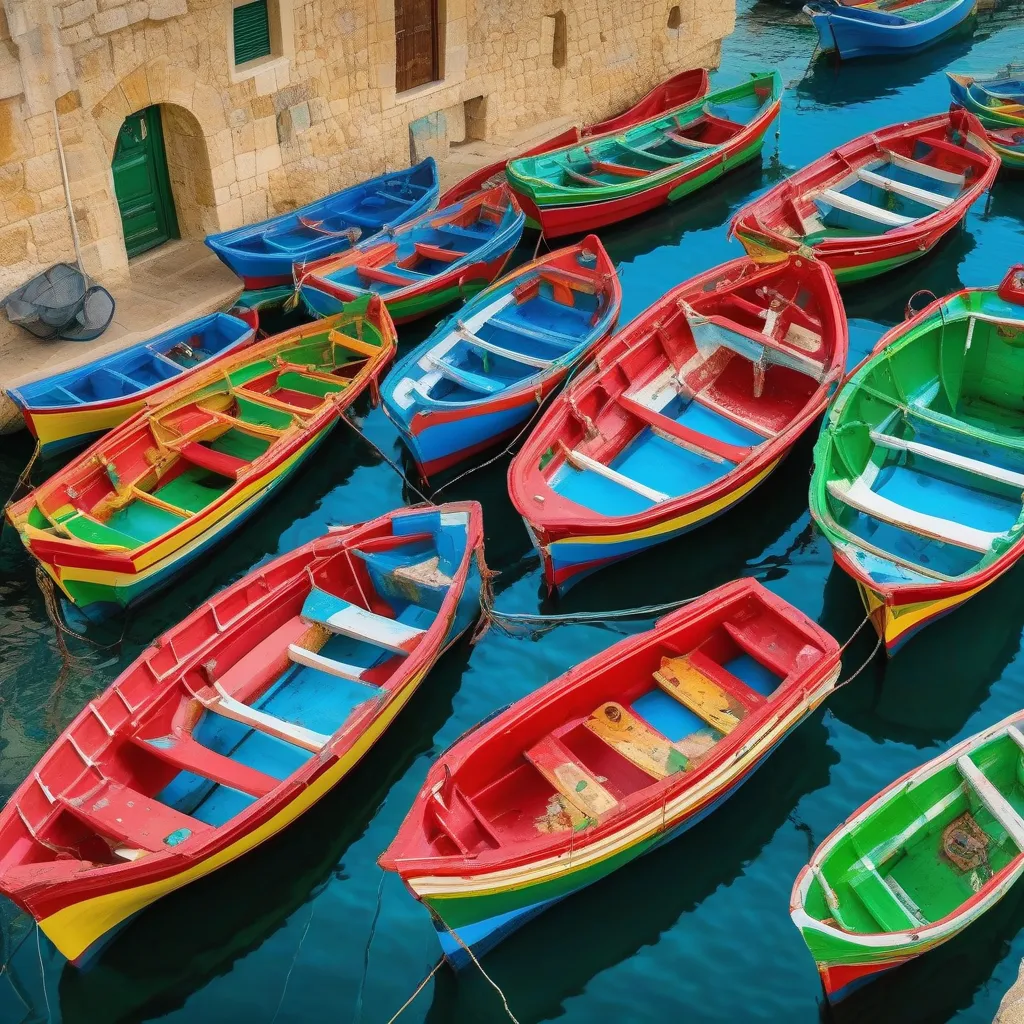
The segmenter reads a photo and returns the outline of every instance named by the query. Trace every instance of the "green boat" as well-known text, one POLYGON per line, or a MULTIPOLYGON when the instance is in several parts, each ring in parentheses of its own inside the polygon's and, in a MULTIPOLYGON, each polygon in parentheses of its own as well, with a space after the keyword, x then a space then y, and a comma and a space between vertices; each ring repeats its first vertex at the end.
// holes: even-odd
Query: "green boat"
POLYGON ((623 132, 585 140, 578 145, 510 161, 505 174, 533 226, 539 226, 547 238, 592 231, 680 199, 758 155, 767 132, 780 110, 782 85, 778 72, 752 73, 750 80, 737 86, 712 92, 701 99, 641 122, 623 132))
POLYGON ((834 1003, 879 974, 947 942, 996 904, 1017 880, 1024 869, 1024 711, 1020 711, 903 776, 865 804, 824 841, 795 880, 790 912, 816 963, 827 997, 834 1003))
POLYGON ((921 628, 953 610, 1014 566, 1024 549, 1024 264, 1011 269, 999 288, 966 289, 935 302, 911 320, 891 330, 839 391, 816 443, 810 494, 810 512, 832 546, 836 563, 857 582, 863 602, 890 656, 921 628))

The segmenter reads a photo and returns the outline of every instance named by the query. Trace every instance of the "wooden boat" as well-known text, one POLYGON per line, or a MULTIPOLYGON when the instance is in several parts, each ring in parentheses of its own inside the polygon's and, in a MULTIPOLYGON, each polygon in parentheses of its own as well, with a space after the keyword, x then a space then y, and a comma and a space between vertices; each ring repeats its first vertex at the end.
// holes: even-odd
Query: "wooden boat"
POLYGON ((0 811, 0 891, 32 916, 64 956, 79 963, 119 926, 162 896, 226 865, 288 825, 346 775, 403 707, 445 649, 468 627, 479 611, 482 517, 479 504, 468 503, 401 509, 362 525, 338 529, 260 567, 216 595, 157 640, 101 696, 89 702, 0 811))
POLYGON ((1024 128, 1024 79, 1004 76, 972 76, 947 72, 953 101, 976 116, 987 129, 1015 129, 1024 128))
POLYGON ((924 255, 964 218, 970 206, 991 186, 999 170, 999 158, 984 139, 984 130, 976 118, 961 109, 915 121, 889 126, 852 140, 794 174, 754 200, 735 215, 730 228, 751 255, 765 258, 772 252, 795 252, 806 246, 833 270, 840 283, 859 281, 896 268, 924 255))
POLYGON ((745 497, 772 472, 793 444, 821 413, 844 370, 847 348, 847 322, 834 277, 825 265, 798 256, 761 266, 748 258, 732 261, 675 287, 598 350, 593 363, 553 401, 509 467, 509 493, 539 551, 549 589, 563 591, 590 572, 702 525, 745 497))
POLYGON ((816 447, 810 494, 810 512, 832 546, 836 563, 855 580, 867 610, 890 655, 921 628, 963 603, 1010 568, 1023 553, 1024 415, 1012 382, 1024 374, 1024 264, 1012 268, 998 289, 966 289, 939 301, 883 336, 871 357, 846 381, 829 412, 816 447))
POLYGON ((836 1003, 867 981, 948 941, 997 904, 1024 872, 1024 792, 1020 783, 1024 745, 1024 712, 1018 711, 893 782, 840 825, 819 847, 797 877, 791 897, 791 915, 815 961, 828 999, 836 1003))
POLYGON ((366 294, 380 295, 395 323, 406 323, 481 290, 499 275, 520 239, 526 219, 510 190, 505 185, 477 194, 444 210, 426 214, 364 242, 358 243, 341 255, 294 266, 295 286, 309 312, 316 316, 334 315, 344 303, 366 294))
POLYGON ((383 868, 398 873, 412 894, 429 909, 446 957, 458 968, 469 959, 461 943, 481 954, 537 913, 696 824, 736 790, 776 747, 832 690, 840 670, 839 646, 826 632, 752 579, 733 581, 659 620, 652 630, 620 641, 489 719, 454 744, 432 766, 410 812, 379 862, 383 868))
MULTIPOLYGON (((614 131, 619 132, 637 123, 694 100, 707 93, 709 86, 709 77, 706 69, 699 68, 681 72, 661 83, 625 112, 603 121, 581 128, 573 127, 521 153, 519 157, 537 156, 550 151, 571 146, 579 142, 581 138, 588 138, 614 131)), ((506 180, 505 173, 508 157, 479 169, 464 178, 441 196, 439 207, 444 208, 468 197, 474 193, 501 184, 506 180)))
POLYGON ((1003 168, 1008 170, 1017 171, 1024 170, 1024 125, 1017 128, 993 129, 986 129, 986 140, 993 150, 998 154, 1003 168))
POLYGON ((229 355, 248 345, 255 337, 255 328, 236 316, 214 313, 73 369, 6 390, 22 413, 29 431, 36 437, 41 455, 49 456, 87 444, 160 396, 194 368, 229 355))
POLYGON ((357 396, 376 382, 395 353, 395 330, 380 300, 370 296, 334 318, 296 328, 266 340, 198 372, 157 407, 142 409, 6 511, 24 544, 72 604, 88 619, 99 619, 127 607, 154 591, 237 527, 276 491, 313 452, 357 396))
POLYGON ((822 52, 834 52, 843 60, 876 56, 904 56, 926 49, 960 26, 975 13, 977 0, 885 0, 865 6, 849 6, 834 0, 814 0, 803 7, 818 33, 818 46, 822 52))
POLYGON ((765 135, 780 109, 782 85, 778 73, 753 74, 750 80, 738 86, 713 92, 700 100, 653 117, 617 134, 605 135, 556 152, 513 160, 508 163, 507 177, 526 212, 548 238, 589 231, 647 212, 688 195, 759 154, 765 135))
POLYGON ((410 450, 425 481, 507 437, 522 427, 550 392, 562 382, 571 368, 614 329, 621 303, 621 289, 613 262, 596 236, 587 236, 578 244, 548 254, 518 268, 481 293, 441 324, 427 339, 396 363, 382 387, 383 408, 410 450))
POLYGON ((388 225, 397 226, 422 214, 436 206, 439 189, 437 167, 432 157, 413 167, 380 176, 330 195, 311 204, 256 224, 207 236, 206 243, 229 268, 242 279, 246 288, 256 290, 292 282, 292 263, 312 260, 345 250, 360 238, 369 238, 388 225))

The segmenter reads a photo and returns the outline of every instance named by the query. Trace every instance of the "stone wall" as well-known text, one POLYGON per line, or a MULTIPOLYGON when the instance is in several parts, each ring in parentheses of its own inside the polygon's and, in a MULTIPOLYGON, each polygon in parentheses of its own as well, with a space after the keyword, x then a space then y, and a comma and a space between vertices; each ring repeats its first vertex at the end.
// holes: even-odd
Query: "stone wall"
POLYGON ((56 105, 85 269, 110 285, 129 273, 110 167, 120 126, 130 113, 159 103, 180 232, 195 238, 290 209, 382 171, 397 169, 428 154, 441 157, 461 141, 493 138, 564 115, 586 122, 617 112, 666 76, 687 67, 717 64, 721 39, 734 28, 735 0, 440 0, 442 80, 396 95, 394 0, 271 0, 274 55, 240 68, 233 67, 232 0, 2 0, 0 7, 0 295, 49 263, 74 256, 52 112, 56 105))

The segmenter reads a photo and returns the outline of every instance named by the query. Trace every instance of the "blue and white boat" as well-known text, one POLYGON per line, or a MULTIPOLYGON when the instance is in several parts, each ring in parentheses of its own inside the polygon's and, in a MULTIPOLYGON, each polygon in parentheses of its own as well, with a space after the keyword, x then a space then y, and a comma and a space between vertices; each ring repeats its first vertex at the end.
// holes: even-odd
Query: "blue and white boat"
POLYGON ((848 6, 833 0, 813 0, 802 8, 811 19, 818 33, 820 49, 825 52, 836 52, 842 60, 862 57, 909 54, 925 49, 962 24, 974 13, 977 0, 891 0, 868 6, 848 6))
POLYGON ((310 261, 345 250, 361 238, 365 239, 388 226, 402 224, 434 208, 438 202, 439 184, 436 162, 430 157, 413 167, 374 178, 328 196, 311 204, 256 224, 208 236, 205 242, 228 267, 242 279, 247 290, 256 290, 292 283, 292 263, 310 261))
POLYGON ((577 244, 527 263, 477 295, 443 323, 426 340, 397 363, 382 385, 383 410, 396 426, 426 480, 511 435, 529 421, 547 395, 563 381, 570 369, 615 328, 621 303, 621 290, 614 265, 598 238, 590 234, 577 244))

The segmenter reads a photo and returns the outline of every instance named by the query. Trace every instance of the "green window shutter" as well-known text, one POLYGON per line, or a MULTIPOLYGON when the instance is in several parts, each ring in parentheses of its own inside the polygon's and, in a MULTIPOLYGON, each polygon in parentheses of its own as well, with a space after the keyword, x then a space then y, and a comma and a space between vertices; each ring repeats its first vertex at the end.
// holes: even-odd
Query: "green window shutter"
POLYGON ((239 65, 271 54, 270 32, 267 0, 257 0, 234 8, 233 15, 234 54, 235 65, 239 65))

